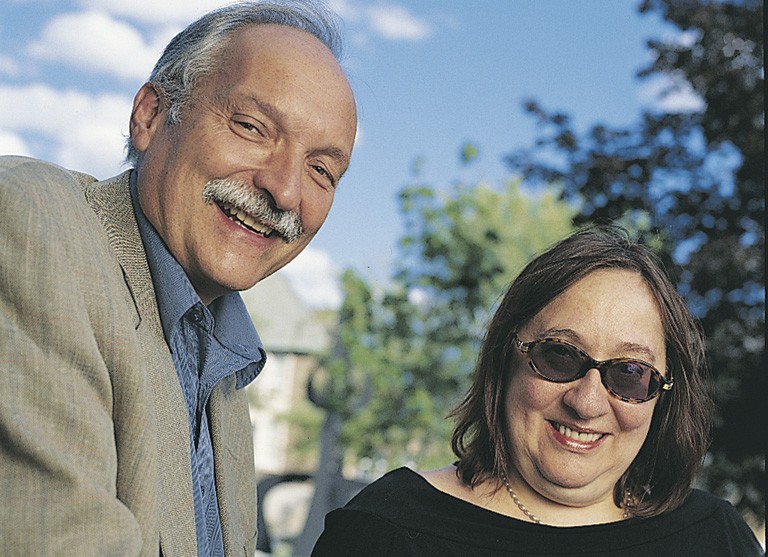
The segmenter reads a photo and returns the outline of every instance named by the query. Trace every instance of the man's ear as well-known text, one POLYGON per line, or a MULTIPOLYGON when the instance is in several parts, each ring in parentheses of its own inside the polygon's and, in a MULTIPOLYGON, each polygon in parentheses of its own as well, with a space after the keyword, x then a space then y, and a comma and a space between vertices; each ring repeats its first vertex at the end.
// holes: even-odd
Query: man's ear
POLYGON ((155 132, 165 124, 166 112, 164 108, 163 97, 157 86, 151 83, 145 83, 139 90, 134 99, 130 122, 130 135, 132 144, 138 151, 143 152, 147 149, 155 132))

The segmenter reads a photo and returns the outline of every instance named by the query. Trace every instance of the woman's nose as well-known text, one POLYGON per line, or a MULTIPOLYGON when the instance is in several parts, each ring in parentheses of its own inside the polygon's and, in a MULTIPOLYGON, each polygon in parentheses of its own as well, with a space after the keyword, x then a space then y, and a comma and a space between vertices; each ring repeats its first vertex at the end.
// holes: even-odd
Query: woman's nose
POLYGON ((584 377, 567 384, 569 388, 563 396, 563 402, 572 409, 581 419, 590 419, 601 416, 610 410, 610 404, 608 398, 610 396, 602 382, 600 372, 597 368, 591 368, 584 377))

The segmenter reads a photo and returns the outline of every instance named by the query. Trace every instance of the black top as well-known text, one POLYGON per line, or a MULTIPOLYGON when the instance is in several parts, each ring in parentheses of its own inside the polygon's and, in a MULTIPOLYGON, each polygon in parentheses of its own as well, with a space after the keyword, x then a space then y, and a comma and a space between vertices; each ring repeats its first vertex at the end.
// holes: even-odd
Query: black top
POLYGON ((391 472, 367 487, 343 508, 329 513, 326 518, 325 529, 314 549, 312 557, 394 556, 398 557, 545 556, 675 556, 751 557, 765 554, 752 532, 735 509, 728 503, 702 491, 693 489, 682 506, 664 515, 646 519, 635 518, 614 523, 574 527, 552 527, 519 520, 487 510, 437 490, 421 476, 405 467, 391 472))

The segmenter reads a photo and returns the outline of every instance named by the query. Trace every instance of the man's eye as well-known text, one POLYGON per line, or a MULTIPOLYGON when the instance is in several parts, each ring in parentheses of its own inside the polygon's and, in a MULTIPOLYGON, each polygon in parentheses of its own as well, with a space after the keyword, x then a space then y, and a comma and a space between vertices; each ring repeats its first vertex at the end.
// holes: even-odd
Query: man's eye
POLYGON ((334 185, 335 185, 335 180, 333 176, 322 166, 318 165, 313 165, 313 169, 319 174, 328 180, 334 185))
POLYGON ((235 123, 247 131, 252 133, 256 133, 260 135, 263 135, 261 131, 258 127, 251 123, 246 121, 235 121, 235 123))

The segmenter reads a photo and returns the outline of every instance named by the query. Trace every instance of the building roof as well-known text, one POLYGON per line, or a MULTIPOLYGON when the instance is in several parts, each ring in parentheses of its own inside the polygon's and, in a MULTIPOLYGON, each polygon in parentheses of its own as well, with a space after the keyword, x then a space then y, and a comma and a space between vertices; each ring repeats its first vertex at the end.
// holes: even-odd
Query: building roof
POLYGON ((264 279, 248 290, 240 293, 267 352, 280 353, 316 354, 326 351, 330 343, 330 335, 328 327, 321 318, 320 314, 307 306, 299 297, 286 278, 278 272, 264 279))

